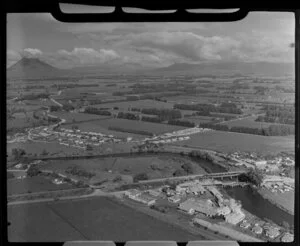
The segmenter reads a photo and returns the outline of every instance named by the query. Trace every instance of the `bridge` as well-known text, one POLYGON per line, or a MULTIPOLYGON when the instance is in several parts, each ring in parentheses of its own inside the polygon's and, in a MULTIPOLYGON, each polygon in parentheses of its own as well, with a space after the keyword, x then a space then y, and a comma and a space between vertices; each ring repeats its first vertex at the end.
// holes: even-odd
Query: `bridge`
POLYGON ((217 178, 223 178, 228 177, 233 178, 231 177, 236 177, 244 173, 246 173, 246 171, 234 171, 230 172, 215 173, 205 174, 192 175, 173 177, 156 179, 146 180, 142 180, 138 182, 141 183, 151 183, 169 181, 182 180, 182 181, 194 179, 199 178, 208 178, 206 179, 212 178, 210 179, 217 178))

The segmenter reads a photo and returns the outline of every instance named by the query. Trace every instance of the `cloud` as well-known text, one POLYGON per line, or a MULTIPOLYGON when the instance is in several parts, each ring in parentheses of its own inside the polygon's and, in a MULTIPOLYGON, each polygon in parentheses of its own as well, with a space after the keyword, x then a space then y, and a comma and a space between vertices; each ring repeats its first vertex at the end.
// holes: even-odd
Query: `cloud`
POLYGON ((22 56, 29 58, 37 58, 42 56, 43 54, 43 52, 41 50, 37 49, 29 48, 27 48, 22 51, 22 56))
POLYGON ((90 65, 109 62, 120 58, 120 56, 116 51, 109 49, 103 49, 97 50, 90 48, 74 48, 72 51, 62 50, 57 51, 54 55, 58 60, 71 62, 73 66, 84 65, 90 65))

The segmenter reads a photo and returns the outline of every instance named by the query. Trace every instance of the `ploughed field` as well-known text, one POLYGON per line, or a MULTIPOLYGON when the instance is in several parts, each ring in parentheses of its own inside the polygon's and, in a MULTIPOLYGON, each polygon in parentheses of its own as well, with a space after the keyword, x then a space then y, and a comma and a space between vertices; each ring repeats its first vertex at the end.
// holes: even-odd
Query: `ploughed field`
POLYGON ((61 242, 71 240, 110 240, 119 242, 133 240, 172 240, 177 241, 202 240, 201 236, 196 236, 178 228, 130 208, 115 202, 109 198, 101 197, 93 198, 78 200, 61 201, 48 203, 42 203, 8 206, 8 220, 11 224, 8 228, 8 240, 11 242, 41 242, 52 241, 61 242))
POLYGON ((262 154, 271 153, 278 153, 284 151, 294 151, 295 141, 293 136, 264 136, 248 134, 228 132, 218 131, 210 131, 191 135, 189 140, 182 141, 176 142, 172 145, 196 147, 206 149, 223 152, 242 151, 249 152, 247 151, 262 153, 262 154))

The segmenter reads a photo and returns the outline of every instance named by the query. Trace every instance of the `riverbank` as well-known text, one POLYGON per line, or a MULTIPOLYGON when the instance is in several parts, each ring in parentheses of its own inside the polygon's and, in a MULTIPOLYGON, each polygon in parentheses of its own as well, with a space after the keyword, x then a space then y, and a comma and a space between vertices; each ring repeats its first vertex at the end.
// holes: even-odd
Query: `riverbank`
POLYGON ((290 215, 294 215, 294 203, 295 195, 294 191, 287 192, 283 193, 273 193, 269 190, 265 188, 259 188, 261 189, 257 189, 257 192, 265 199, 282 210, 290 214, 290 215))

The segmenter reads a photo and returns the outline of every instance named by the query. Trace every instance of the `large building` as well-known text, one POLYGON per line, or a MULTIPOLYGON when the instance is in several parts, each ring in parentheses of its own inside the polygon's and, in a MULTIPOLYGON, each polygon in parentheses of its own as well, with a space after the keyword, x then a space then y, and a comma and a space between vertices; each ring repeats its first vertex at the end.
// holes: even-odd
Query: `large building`
POLYGON ((211 217, 217 215, 217 210, 212 201, 210 200, 205 200, 199 199, 191 198, 181 203, 180 202, 179 209, 184 211, 190 214, 194 214, 195 212, 204 214, 207 216, 211 217))

